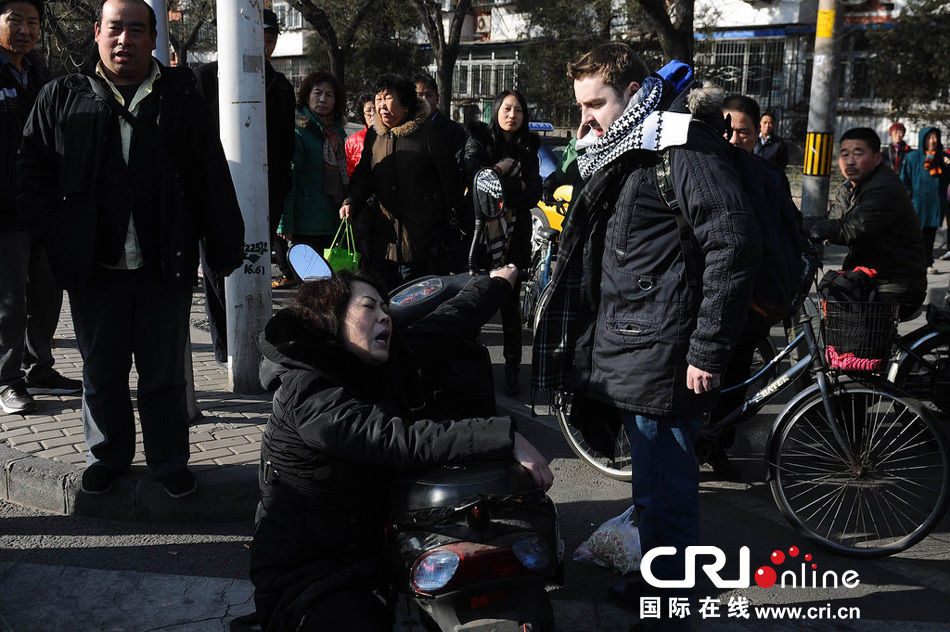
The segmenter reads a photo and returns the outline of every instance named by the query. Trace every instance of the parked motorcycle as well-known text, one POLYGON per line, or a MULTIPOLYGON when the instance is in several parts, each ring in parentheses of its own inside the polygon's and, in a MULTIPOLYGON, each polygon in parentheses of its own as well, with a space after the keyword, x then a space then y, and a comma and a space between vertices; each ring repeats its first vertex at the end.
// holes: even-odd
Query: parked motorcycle
MULTIPOLYGON (((547 632, 555 630, 553 611, 545 589, 548 584, 561 581, 563 573, 563 545, 558 532, 556 507, 549 497, 535 485, 529 473, 517 463, 492 461, 463 464, 410 472, 394 483, 387 539, 397 629, 454 632, 547 632)), ((396 328, 406 327, 457 294, 469 280, 469 275, 428 276, 395 289, 390 295, 391 314, 396 328)), ((490 391, 481 393, 445 392, 442 397, 462 403, 460 412, 472 417, 494 413, 494 394, 488 350, 473 340, 443 357, 449 363, 459 361, 468 372, 480 372, 464 385, 490 391), (488 400, 490 410, 469 410, 479 403, 488 400)), ((296 245, 288 255, 299 277, 305 280, 333 273, 317 252, 304 245, 296 245)), ((439 366, 422 367, 434 377, 451 375, 454 368, 439 361, 439 366)), ((440 387, 449 391, 459 388, 444 379, 440 387)))

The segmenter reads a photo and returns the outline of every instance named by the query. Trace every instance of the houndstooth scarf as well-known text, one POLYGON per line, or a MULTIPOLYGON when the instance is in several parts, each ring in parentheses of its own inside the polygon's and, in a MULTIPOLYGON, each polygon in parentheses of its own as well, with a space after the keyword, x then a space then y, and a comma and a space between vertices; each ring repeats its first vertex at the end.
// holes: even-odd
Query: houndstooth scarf
POLYGON ((628 104, 624 112, 578 160, 581 173, 587 182, 562 231, 557 261, 551 281, 543 291, 537 308, 539 315, 534 337, 532 365, 532 400, 551 401, 558 390, 577 388, 578 369, 575 365, 578 341, 596 318, 598 288, 600 281, 600 256, 594 253, 602 252, 605 229, 620 190, 635 164, 628 164, 623 158, 630 150, 639 149, 655 151, 686 143, 691 115, 655 110, 662 98, 663 82, 650 76, 628 104))
POLYGON ((597 171, 631 150, 638 149, 658 151, 668 147, 686 144, 691 114, 656 111, 663 96, 663 81, 656 77, 651 76, 646 78, 637 93, 631 98, 621 116, 609 126, 604 135, 596 141, 576 160, 582 177, 587 180, 597 171))

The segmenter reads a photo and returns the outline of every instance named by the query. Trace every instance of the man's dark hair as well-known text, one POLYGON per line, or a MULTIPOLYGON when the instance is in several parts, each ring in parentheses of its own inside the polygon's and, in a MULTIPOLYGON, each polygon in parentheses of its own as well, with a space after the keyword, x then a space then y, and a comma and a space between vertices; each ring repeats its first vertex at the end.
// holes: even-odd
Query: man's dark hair
POLYGON ((330 277, 304 283, 292 301, 289 309, 299 316, 314 330, 338 339, 342 339, 342 329, 343 317, 348 303, 352 295, 352 282, 362 281, 375 288, 383 299, 387 300, 387 291, 383 282, 376 276, 361 272, 352 272, 344 270, 335 273, 330 277))
POLYGON ((437 95, 439 92, 436 80, 427 72, 418 72, 413 75, 411 79, 413 84, 419 83, 423 83, 428 89, 434 91, 437 95))
POLYGON ((400 103, 407 111, 407 115, 406 120, 413 120, 418 113, 420 106, 420 101, 416 95, 414 83, 404 76, 388 73, 379 76, 374 85, 374 96, 384 91, 388 91, 392 93, 396 96, 400 103))
POLYGON ((866 127, 859 127, 850 129, 843 133, 840 139, 841 142, 848 140, 857 140, 866 142, 873 153, 880 153, 880 139, 878 135, 873 129, 866 127))
POLYGON ((723 111, 729 110, 741 112, 750 118, 758 129, 761 119, 760 108, 757 102, 750 97, 739 94, 733 94, 728 96, 723 100, 722 107, 723 111))
MULTIPOLYGON (((136 3, 140 4, 147 9, 148 13, 149 27, 151 33, 157 33, 157 22, 156 15, 152 7, 143 0, 118 0, 116 1, 131 3, 136 3)), ((101 0, 97 9, 95 22, 101 26, 103 9, 104 5, 110 0, 101 0)))
POLYGON ((335 101, 333 111, 333 117, 337 120, 342 120, 344 116, 344 97, 340 83, 334 75, 328 72, 322 71, 308 74, 302 81, 298 89, 297 96, 297 108, 301 110, 309 107, 309 97, 313 87, 321 83, 329 83, 333 89, 335 97, 335 101))
POLYGON ((601 45, 586 53, 574 62, 569 62, 567 66, 567 74, 573 80, 578 80, 590 76, 599 76, 605 84, 610 85, 618 95, 622 95, 627 86, 633 82, 642 83, 649 74, 649 70, 638 54, 628 44, 616 42, 601 45))
POLYGON ((45 9, 43 0, 0 0, 0 16, 9 10, 9 5, 16 2, 20 2, 31 5, 37 10, 41 21, 44 17, 45 9))

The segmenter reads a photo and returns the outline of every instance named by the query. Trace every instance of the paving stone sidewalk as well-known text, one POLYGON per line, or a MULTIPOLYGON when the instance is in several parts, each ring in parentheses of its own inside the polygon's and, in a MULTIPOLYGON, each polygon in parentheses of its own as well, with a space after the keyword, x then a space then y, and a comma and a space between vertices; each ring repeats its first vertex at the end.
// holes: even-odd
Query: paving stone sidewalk
MULTIPOLYGON (((171 520, 183 517, 225 520, 252 515, 257 489, 257 464, 259 459, 260 437, 270 411, 270 394, 243 396, 228 391, 227 368, 215 361, 206 324, 203 295, 199 288, 194 295, 191 313, 192 360, 197 404, 201 417, 193 421, 190 430, 190 466, 198 478, 199 494, 175 501, 163 497, 160 486, 151 478, 145 465, 141 432, 136 411, 137 442, 132 474, 119 480, 119 488, 101 497, 79 496, 78 484, 87 451, 83 436, 80 395, 36 397, 37 411, 28 415, 0 415, 0 498, 26 505, 63 513, 79 513, 104 517, 122 517, 123 512, 133 519, 171 520), (230 505, 221 501, 224 496, 232 501, 230 505)), ((65 298, 53 345, 55 368, 67 377, 81 379, 82 361, 76 342, 67 298, 65 298)), ((134 401, 137 376, 134 366, 130 383, 134 401)), ((279 294, 274 301, 280 303, 284 297, 279 294)))

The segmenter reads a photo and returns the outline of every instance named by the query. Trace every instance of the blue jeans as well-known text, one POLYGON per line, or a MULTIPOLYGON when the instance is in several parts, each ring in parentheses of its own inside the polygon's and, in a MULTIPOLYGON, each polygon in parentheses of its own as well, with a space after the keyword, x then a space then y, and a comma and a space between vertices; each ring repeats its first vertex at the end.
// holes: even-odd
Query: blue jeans
POLYGON ((683 563, 685 546, 699 545, 699 465, 694 452, 695 441, 702 424, 702 416, 662 420, 651 419, 641 415, 623 414, 621 418, 630 444, 633 467, 633 502, 636 507, 642 550, 646 551, 657 546, 675 546, 678 555, 658 557, 651 566, 652 573, 661 579, 682 579, 684 575, 683 563))

